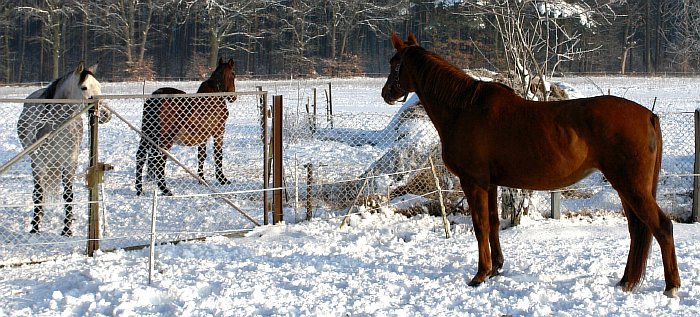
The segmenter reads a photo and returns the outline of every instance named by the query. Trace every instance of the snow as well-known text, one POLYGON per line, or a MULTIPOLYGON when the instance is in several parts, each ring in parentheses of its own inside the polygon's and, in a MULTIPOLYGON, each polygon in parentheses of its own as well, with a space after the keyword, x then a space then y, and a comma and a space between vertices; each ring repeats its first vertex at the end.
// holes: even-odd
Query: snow
MULTIPOLYGON (((648 263, 646 279, 636 291, 629 294, 614 286, 623 274, 629 243, 626 221, 619 211, 619 205, 608 191, 602 191, 587 199, 585 208, 598 209, 605 212, 556 220, 543 219, 537 212, 523 218, 521 226, 500 231, 506 262, 500 275, 475 288, 467 286, 477 267, 477 246, 469 217, 451 217, 452 238, 445 239, 441 219, 427 216, 406 218, 385 207, 375 214, 362 209, 341 228, 342 214, 327 213, 309 222, 298 222, 292 217, 282 224, 255 228, 241 237, 213 237, 206 240, 155 246, 154 276, 149 284, 149 250, 102 252, 91 258, 76 254, 37 264, 0 268, 0 316, 174 316, 455 316, 534 315, 584 316, 595 315, 689 316, 700 315, 700 225, 674 223, 675 242, 682 284, 676 299, 663 296, 664 274, 658 245, 654 243, 648 263)), ((649 106, 657 96, 656 111, 693 111, 698 105, 697 96, 686 92, 699 90, 700 79, 599 77, 561 79, 583 95, 595 95, 607 90, 649 106)), ((368 110, 394 113, 400 109, 377 103, 382 80, 356 79, 345 84, 357 86, 358 97, 349 101, 333 101, 341 110, 360 112, 368 110)), ((265 83, 272 94, 294 87, 291 82, 265 83)), ((105 84, 105 94, 116 93, 118 88, 131 89, 128 84, 105 84)), ((12 89, 7 93, 0 89, 3 98, 21 98, 23 91, 12 89)), ((237 85, 240 91, 256 84, 244 82, 237 85)))
POLYGON ((659 249, 654 247, 644 283, 635 293, 625 293, 615 286, 623 271, 628 242, 626 224, 621 217, 582 218, 559 220, 526 220, 522 226, 501 231, 501 239, 507 260, 501 275, 476 288, 466 286, 477 265, 476 243, 468 221, 454 226, 452 239, 445 239, 440 219, 420 216, 408 219, 387 210, 377 213, 361 213, 350 217, 349 225, 340 230, 338 218, 257 228, 242 238, 213 237, 206 241, 157 246, 154 281, 148 283, 148 250, 106 253, 90 258, 78 256, 53 262, 2 269, 0 315, 21 316, 25 315, 156 316, 252 316, 410 316, 559 315, 565 316, 614 315, 692 316, 700 313, 700 250, 697 245, 700 225, 675 224, 676 244, 683 285, 676 300, 662 295, 664 282, 659 249))

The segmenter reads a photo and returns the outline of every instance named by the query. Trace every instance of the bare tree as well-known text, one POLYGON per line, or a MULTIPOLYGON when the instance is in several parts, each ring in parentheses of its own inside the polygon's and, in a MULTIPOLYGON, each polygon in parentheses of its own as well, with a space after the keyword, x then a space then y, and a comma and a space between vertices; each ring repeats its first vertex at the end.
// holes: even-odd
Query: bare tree
POLYGON ((387 28, 403 16, 397 15, 396 12, 402 12, 408 5, 408 1, 403 0, 393 1, 343 0, 345 1, 329 1, 329 5, 332 11, 329 27, 332 39, 331 44, 331 58, 335 58, 337 54, 342 57, 346 52, 349 37, 361 27, 366 27, 377 33, 384 34, 388 34, 387 28), (337 44, 341 44, 336 51, 337 44), (336 35, 340 36, 339 40, 336 35))
POLYGON ((12 71, 13 54, 10 48, 10 41, 12 38, 11 28, 13 24, 13 11, 14 5, 11 1, 7 1, 0 5, 0 28, 3 32, 0 32, 0 50, 5 58, 0 61, 0 82, 4 82, 6 83, 10 82, 12 71))
POLYGON ((146 51, 149 46, 149 36, 153 28, 153 15, 165 5, 165 0, 95 0, 80 4, 81 9, 87 15, 89 24, 93 31, 100 35, 111 39, 112 44, 104 45, 101 49, 116 52, 125 58, 126 69, 129 77, 138 78, 150 78, 154 76, 151 65, 146 59, 146 51))
POLYGON ((669 52, 674 55, 674 62, 679 64, 681 71, 686 72, 691 70, 691 64, 694 60, 695 67, 700 67, 700 37, 700 2, 688 0, 677 0, 669 11, 673 13, 672 18, 675 28, 672 39, 668 39, 669 43, 669 52))
POLYGON ((620 73, 625 74, 628 64, 628 60, 631 51, 638 46, 637 35, 637 30, 642 26, 643 22, 641 14, 640 15, 641 9, 638 2, 627 1, 623 4, 624 6, 625 16, 623 40, 623 49, 621 58, 620 73))
MULTIPOLYGON (((522 85, 524 92, 528 92, 532 79, 538 77, 544 84, 548 78, 552 77, 562 63, 573 61, 590 52, 599 49, 600 45, 593 47, 582 47, 581 39, 584 32, 609 23, 608 18, 615 15, 610 5, 614 1, 598 2, 590 5, 582 1, 572 4, 559 0, 487 1, 480 4, 464 3, 470 9, 467 14, 480 16, 484 22, 489 24, 498 32, 510 70, 516 73, 520 80, 513 85, 522 85)), ((532 99, 537 97, 533 94, 527 94, 522 97, 532 99)), ((547 99, 550 92, 546 89, 542 98, 547 99)))
POLYGON ((186 3, 186 11, 190 15, 197 16, 199 21, 203 24, 207 34, 206 40, 204 43, 208 48, 208 63, 209 67, 215 67, 221 50, 230 51, 239 51, 254 52, 254 44, 261 37, 259 32, 252 27, 255 23, 258 12, 264 8, 265 2, 258 0, 250 0, 246 1, 236 0, 204 0, 200 1, 188 0, 186 3))
POLYGON ((55 0, 43 0, 36 2, 34 6, 21 6, 17 7, 18 11, 28 15, 28 16, 41 22, 42 27, 40 36, 37 39, 43 43, 51 58, 52 62, 52 74, 53 78, 59 78, 59 63, 63 53, 62 38, 66 27, 64 24, 68 17, 75 13, 75 4, 73 1, 55 0))
POLYGON ((313 61, 307 56, 309 47, 320 38, 327 36, 328 32, 327 26, 322 23, 321 17, 323 13, 317 1, 313 0, 267 0, 270 10, 268 16, 275 24, 280 33, 272 36, 287 39, 287 41, 277 41, 278 46, 282 53, 289 71, 302 74, 315 73, 313 61))

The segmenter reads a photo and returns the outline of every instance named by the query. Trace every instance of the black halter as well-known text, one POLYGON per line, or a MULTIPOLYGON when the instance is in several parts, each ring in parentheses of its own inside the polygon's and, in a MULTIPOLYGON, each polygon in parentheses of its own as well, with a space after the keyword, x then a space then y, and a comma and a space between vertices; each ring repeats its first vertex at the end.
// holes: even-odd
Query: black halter
POLYGON ((404 56, 405 56, 407 47, 402 54, 398 64, 395 69, 395 74, 393 86, 394 88, 404 95, 403 99, 398 101, 402 103, 406 101, 409 93, 411 93, 409 91, 401 87, 400 82, 399 84, 400 76, 400 69, 402 65, 404 56))

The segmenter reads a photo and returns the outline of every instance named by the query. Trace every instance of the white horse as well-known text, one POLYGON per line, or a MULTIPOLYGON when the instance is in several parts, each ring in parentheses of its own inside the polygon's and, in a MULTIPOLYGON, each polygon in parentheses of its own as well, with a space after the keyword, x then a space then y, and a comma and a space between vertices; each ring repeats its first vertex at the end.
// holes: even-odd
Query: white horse
MULTIPOLYGON (((37 233, 44 214, 43 208, 45 191, 51 191, 58 188, 57 184, 62 183, 65 214, 64 227, 60 234, 71 237, 73 216, 72 206, 73 198, 73 183, 77 167, 79 150, 83 135, 83 123, 80 114, 88 104, 38 103, 25 103, 17 124, 17 131, 22 147, 27 148, 48 134, 54 133, 30 154, 34 184, 33 191, 34 212, 31 233, 37 233), (61 131, 56 130, 65 124, 61 131)), ((75 70, 54 81, 47 87, 38 90, 29 95, 26 99, 89 99, 95 96, 101 95, 101 86, 94 76, 97 64, 86 69, 83 62, 80 62, 75 70)), ((100 111, 99 115, 101 124, 109 121, 111 114, 103 107, 99 107, 100 111)))

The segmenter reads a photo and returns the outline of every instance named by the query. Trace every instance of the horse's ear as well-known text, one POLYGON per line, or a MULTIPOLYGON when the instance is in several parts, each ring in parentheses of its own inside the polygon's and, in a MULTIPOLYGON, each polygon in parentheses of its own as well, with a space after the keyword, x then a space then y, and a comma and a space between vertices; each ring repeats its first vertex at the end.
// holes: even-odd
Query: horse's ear
POLYGON ((392 44, 395 49, 398 50, 402 49, 406 47, 406 44, 397 36, 396 32, 393 32, 392 35, 392 44))
POLYGON ((98 66, 99 63, 96 63, 94 64, 88 68, 88 71, 92 73, 93 74, 95 74, 97 70, 98 66))
POLYGON ((235 64, 235 62, 231 57, 228 62, 229 66, 233 68, 235 64))
POLYGON ((84 65, 84 61, 80 61, 74 72, 76 75, 80 75, 83 71, 85 66, 84 65))
POLYGON ((418 46, 418 42, 416 37, 415 36, 412 32, 409 32, 408 37, 407 44, 413 46, 413 45, 418 46))
POLYGON ((218 63, 219 64, 223 64, 224 63, 223 58, 220 57, 218 63))

